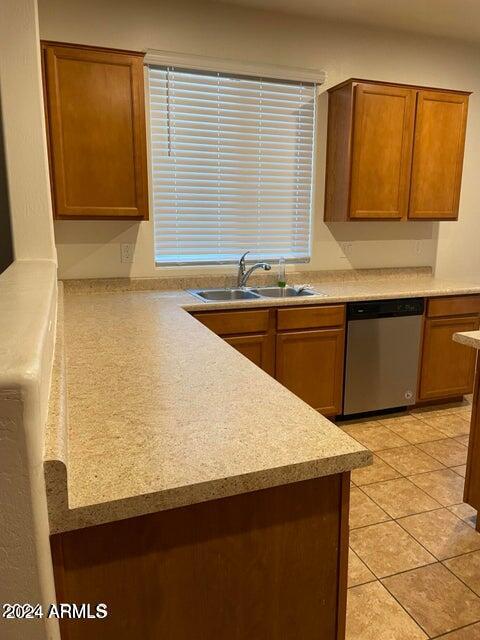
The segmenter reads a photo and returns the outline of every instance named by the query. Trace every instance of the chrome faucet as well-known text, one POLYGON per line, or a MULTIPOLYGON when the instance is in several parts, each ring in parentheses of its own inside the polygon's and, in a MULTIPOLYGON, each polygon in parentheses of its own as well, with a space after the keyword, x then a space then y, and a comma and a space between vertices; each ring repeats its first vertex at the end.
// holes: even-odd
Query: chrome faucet
POLYGON ((247 250, 241 257, 239 261, 238 275, 237 280, 237 287, 245 287, 250 276, 255 270, 261 268, 267 271, 271 270, 271 265, 267 263, 263 262, 257 263, 253 265, 250 269, 246 270, 246 264, 245 257, 251 252, 247 250))

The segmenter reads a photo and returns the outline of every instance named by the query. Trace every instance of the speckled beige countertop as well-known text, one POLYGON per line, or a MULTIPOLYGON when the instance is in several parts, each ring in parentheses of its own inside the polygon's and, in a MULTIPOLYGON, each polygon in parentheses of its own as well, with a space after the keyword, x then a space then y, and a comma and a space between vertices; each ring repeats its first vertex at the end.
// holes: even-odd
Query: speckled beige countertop
POLYGON ((454 295, 480 292, 480 285, 441 281, 428 276, 369 281, 312 283, 323 295, 293 300, 262 300, 208 304, 200 302, 185 292, 132 291, 104 293, 66 293, 64 331, 58 327, 56 365, 45 453, 45 473, 52 533, 88 526, 348 470, 370 463, 370 453, 188 314, 187 310, 327 303, 396 297, 454 295), (61 356, 64 342, 66 358, 61 356))
POLYGON ((454 334, 453 339, 457 342, 474 348, 480 351, 480 331, 473 331, 469 332, 463 332, 454 334))

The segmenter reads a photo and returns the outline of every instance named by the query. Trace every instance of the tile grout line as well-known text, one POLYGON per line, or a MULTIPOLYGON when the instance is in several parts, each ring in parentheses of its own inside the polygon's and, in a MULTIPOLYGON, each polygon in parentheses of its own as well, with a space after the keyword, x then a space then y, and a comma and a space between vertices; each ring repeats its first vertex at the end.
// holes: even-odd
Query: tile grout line
MULTIPOLYGON (((419 515, 421 514, 439 510, 439 508, 445 508, 431 496, 425 492, 424 492, 428 497, 434 500, 440 506, 430 509, 422 510, 414 513, 403 516, 392 516, 372 497, 365 493, 365 495, 369 498, 391 518, 391 520, 396 522, 397 519, 404 517, 408 517, 412 515, 419 515)), ((402 476, 404 477, 396 479, 397 480, 403 479, 408 480, 410 478, 402 476)), ((376 524, 381 524, 381 522, 376 523, 372 523, 371 525, 364 525, 367 526, 373 526, 376 524)), ((418 487, 414 483, 410 483, 415 487, 418 488, 422 491, 424 491, 418 487)), ((357 527, 352 530, 355 530, 361 527, 357 527)))
MULTIPOLYGON (((450 511, 449 507, 465 504, 464 501, 447 505, 441 504, 436 498, 420 487, 416 486, 410 479, 411 476, 406 476, 402 475, 398 478, 394 478, 386 480, 369 483, 361 486, 357 485, 353 488, 357 489, 367 497, 389 517, 389 520, 384 521, 373 522, 369 524, 356 527, 350 527, 350 531, 362 529, 389 521, 397 521, 398 519, 435 511, 442 509, 447 509, 450 511), (388 482, 392 482, 401 479, 408 480, 412 485, 425 493, 430 498, 436 501, 439 506, 431 509, 422 510, 414 513, 396 517, 392 516, 375 499, 363 490, 363 486, 371 486, 388 482)), ((450 468, 445 466, 445 469, 439 469, 431 471, 418 473, 413 475, 422 475, 435 472, 436 471, 443 471, 450 468)), ((452 513, 460 520, 466 524, 464 520, 460 518, 453 511, 452 513)))
MULTIPOLYGON (((397 598, 383 582, 379 580, 380 584, 386 589, 391 596, 402 608, 407 614, 425 633, 427 637, 431 640, 435 638, 439 638, 443 637, 448 634, 463 628, 476 624, 480 621, 480 618, 460 627, 456 627, 453 629, 449 630, 442 634, 435 636, 431 636, 427 631, 408 611, 397 598)), ((425 567, 430 566, 430 567, 436 564, 443 564, 440 562, 436 562, 428 565, 424 565, 425 567)), ((474 596, 478 598, 478 596, 473 592, 472 592, 474 596)), ((455 578, 457 576, 450 571, 455 578)), ((412 569, 408 571, 412 571, 416 569, 412 569)), ((468 586, 467 588, 472 591, 468 586)), ((407 573, 407 571, 401 573, 407 573)), ((390 578, 391 576, 387 576, 390 578)))
MULTIPOLYGON (((409 480, 416 486, 426 493, 429 496, 444 507, 448 508, 452 506, 456 506, 462 504, 466 504, 462 501, 460 502, 456 502, 446 505, 440 502, 439 499, 434 496, 425 489, 415 484, 410 478, 417 477, 423 475, 435 473, 445 471, 442 469, 438 469, 440 470, 436 470, 428 472, 424 472, 405 477, 409 480)), ((451 467, 446 467, 446 471, 447 470, 451 471, 457 475, 461 478, 461 476, 454 471, 451 467)))
MULTIPOLYGON (((388 586, 384 584, 380 580, 380 582, 390 595, 397 603, 415 623, 425 634, 429 640, 431 637, 430 635, 427 631, 409 612, 406 608, 388 588, 388 586)), ((428 566, 433 566, 431 565, 425 565, 428 566)))
MULTIPOLYGON (((458 556, 454 556, 442 559, 438 558, 435 554, 427 549, 421 541, 420 541, 411 533, 404 527, 400 521, 396 521, 399 526, 411 536, 414 540, 418 542, 418 544, 434 557, 435 557, 440 564, 444 560, 448 560, 463 555, 467 554, 458 554, 458 556)), ((466 523, 453 512, 449 511, 453 515, 461 522, 468 526, 470 526, 466 523)), ((431 512, 447 509, 446 507, 441 507, 441 509, 436 509, 424 513, 433 513, 431 512)), ((480 545, 478 549, 474 549, 465 553, 471 553, 475 551, 480 551, 480 545)), ((405 517, 411 517, 410 515, 405 517)), ((414 514, 417 515, 422 515, 420 514, 414 514)))
MULTIPOLYGON (((398 601, 394 594, 391 593, 387 586, 383 584, 381 580, 377 578, 376 582, 377 582, 381 585, 404 612, 408 617, 420 630, 424 632, 428 639, 430 636, 426 631, 413 617, 408 611, 402 604, 402 603, 398 601)), ((370 584, 369 582, 364 584, 370 584)), ((363 586, 362 584, 358 586, 363 586)))
POLYGON ((451 633, 463 630, 464 629, 468 629, 468 627, 471 627, 479 623, 476 620, 475 622, 467 624, 468 625, 463 625, 451 631, 448 631, 444 634, 439 635, 431 637, 430 640, 440 640, 443 638, 445 638, 451 633))

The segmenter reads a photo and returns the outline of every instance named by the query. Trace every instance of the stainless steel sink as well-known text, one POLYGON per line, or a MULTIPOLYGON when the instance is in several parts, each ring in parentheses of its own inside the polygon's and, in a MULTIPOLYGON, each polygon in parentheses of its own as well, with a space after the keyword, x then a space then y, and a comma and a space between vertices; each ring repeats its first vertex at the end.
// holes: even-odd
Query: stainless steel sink
POLYGON ((250 289, 243 288, 219 289, 192 289, 186 290, 193 296, 205 302, 245 300, 268 298, 276 298, 303 297, 315 295, 324 295, 310 289, 305 289, 290 287, 262 287, 250 289))
POLYGON ((269 287, 255 288, 251 290, 262 297, 276 298, 297 297, 302 297, 314 295, 322 295, 310 289, 304 289, 291 287, 285 286, 287 287, 269 287))
POLYGON ((194 290, 187 290, 190 294, 203 301, 227 301, 238 300, 259 299, 260 296, 250 290, 242 289, 233 289, 216 289, 194 290))

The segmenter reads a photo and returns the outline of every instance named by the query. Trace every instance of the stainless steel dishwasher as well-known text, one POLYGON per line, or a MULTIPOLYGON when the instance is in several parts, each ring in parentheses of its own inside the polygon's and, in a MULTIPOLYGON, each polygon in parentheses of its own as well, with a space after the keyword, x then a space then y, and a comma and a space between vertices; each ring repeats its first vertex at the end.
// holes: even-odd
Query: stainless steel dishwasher
POLYGON ((345 381, 343 415, 350 415, 407 406, 415 404, 417 386, 424 300, 420 297, 411 299, 386 300, 351 303, 347 304, 347 339, 345 381))

